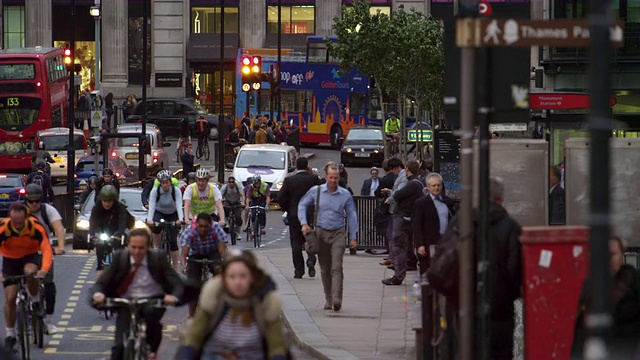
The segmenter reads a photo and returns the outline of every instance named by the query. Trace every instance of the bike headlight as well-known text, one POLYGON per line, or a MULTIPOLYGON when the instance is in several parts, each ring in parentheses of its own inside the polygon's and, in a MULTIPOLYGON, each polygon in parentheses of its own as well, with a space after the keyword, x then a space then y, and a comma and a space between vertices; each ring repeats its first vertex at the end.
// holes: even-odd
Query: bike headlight
POLYGON ((138 220, 136 220, 134 226, 136 228, 145 228, 146 226, 145 222, 138 220))
POLYGON ((87 220, 78 220, 76 224, 77 229, 88 230, 90 226, 90 222, 87 220))
POLYGON ((102 241, 108 241, 110 237, 106 234, 104 233, 100 235, 99 238, 102 241))

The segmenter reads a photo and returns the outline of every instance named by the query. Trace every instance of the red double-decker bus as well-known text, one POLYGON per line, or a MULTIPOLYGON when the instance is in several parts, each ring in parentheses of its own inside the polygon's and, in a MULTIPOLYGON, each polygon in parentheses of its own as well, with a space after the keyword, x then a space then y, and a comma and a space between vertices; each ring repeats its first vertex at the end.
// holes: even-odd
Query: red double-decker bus
POLYGON ((69 103, 69 92, 68 75, 63 56, 63 50, 59 48, 34 47, 26 48, 0 50, 0 172, 16 172, 27 173, 31 171, 32 163, 31 158, 35 148, 34 140, 38 131, 54 127, 66 126, 66 120, 69 103))

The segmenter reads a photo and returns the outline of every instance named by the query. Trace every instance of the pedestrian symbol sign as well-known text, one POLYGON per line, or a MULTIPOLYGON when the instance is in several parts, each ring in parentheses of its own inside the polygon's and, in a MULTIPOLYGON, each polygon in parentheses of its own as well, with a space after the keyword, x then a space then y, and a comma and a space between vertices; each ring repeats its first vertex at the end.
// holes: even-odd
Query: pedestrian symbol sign
POLYGON ((420 140, 418 140, 419 136, 417 135, 419 134, 418 130, 413 129, 408 131, 408 141, 411 142, 423 141, 424 142, 431 142, 433 139, 433 134, 432 130, 421 130, 422 135, 420 140))
POLYGON ((90 126, 93 127, 100 127, 101 125, 101 120, 103 115, 101 110, 93 110, 92 112, 91 110, 90 126))

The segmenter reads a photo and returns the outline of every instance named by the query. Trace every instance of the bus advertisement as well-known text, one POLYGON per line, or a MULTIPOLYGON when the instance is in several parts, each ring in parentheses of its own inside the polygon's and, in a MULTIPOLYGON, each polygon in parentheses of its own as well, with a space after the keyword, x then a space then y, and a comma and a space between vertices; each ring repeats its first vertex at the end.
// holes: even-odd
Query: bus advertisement
MULTIPOLYGON (((338 64, 305 62, 305 57, 283 56, 280 82, 282 105, 282 118, 290 129, 293 125, 300 128, 300 142, 310 144, 329 143, 334 147, 338 145, 351 127, 369 125, 367 104, 369 93, 369 79, 354 70, 348 73, 343 72, 338 64)), ((250 115, 252 119, 258 112, 265 114, 276 115, 277 109, 269 109, 270 99, 270 84, 263 81, 259 99, 255 95, 255 91, 251 92, 249 100, 250 106, 250 115)), ((244 55, 261 56, 260 50, 240 50, 238 55, 236 86, 237 91, 236 106, 236 119, 242 119, 247 109, 247 96, 241 89, 240 57, 244 55)), ((278 65, 275 57, 271 55, 262 56, 262 73, 267 73, 278 65)))
POLYGON ((69 87, 67 70, 63 61, 63 49, 36 47, 30 48, 0 50, 0 171, 27 173, 32 169, 32 155, 35 149, 34 141, 38 131, 56 127, 66 126, 66 118, 69 102, 69 87))

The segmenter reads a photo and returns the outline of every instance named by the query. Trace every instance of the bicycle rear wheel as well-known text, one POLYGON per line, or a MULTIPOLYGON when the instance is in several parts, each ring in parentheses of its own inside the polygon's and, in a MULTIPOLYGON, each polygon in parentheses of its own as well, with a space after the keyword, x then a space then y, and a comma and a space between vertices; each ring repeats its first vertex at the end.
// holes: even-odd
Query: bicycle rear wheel
POLYGON ((197 146, 195 155, 198 160, 202 158, 203 154, 203 146, 202 142, 199 142, 198 146, 197 146))
POLYGON ((19 325, 20 340, 22 360, 30 360, 30 345, 28 323, 28 318, 27 305, 24 299, 20 303, 18 311, 19 325))

